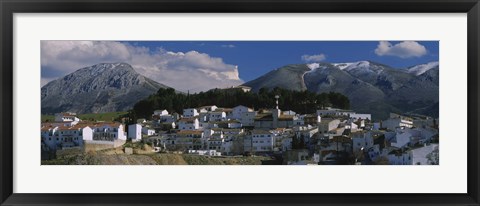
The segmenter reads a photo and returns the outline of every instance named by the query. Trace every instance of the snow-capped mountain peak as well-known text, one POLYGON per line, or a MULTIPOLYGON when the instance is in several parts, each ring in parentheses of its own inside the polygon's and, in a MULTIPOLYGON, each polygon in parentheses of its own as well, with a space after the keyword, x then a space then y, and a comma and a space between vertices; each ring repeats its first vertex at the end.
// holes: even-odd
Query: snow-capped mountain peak
POLYGON ((422 74, 431 69, 439 66, 439 62, 437 61, 433 62, 431 62, 424 64, 417 65, 409 68, 408 67, 407 72, 413 74, 417 76, 422 74))
POLYGON ((318 63, 310 63, 312 64, 307 64, 307 67, 311 69, 312 70, 314 70, 320 67, 320 64, 318 63))
POLYGON ((340 63, 333 63, 331 64, 337 67, 341 70, 345 70, 348 71, 354 68, 369 68, 370 66, 370 62, 366 61, 358 61, 358 62, 340 63))

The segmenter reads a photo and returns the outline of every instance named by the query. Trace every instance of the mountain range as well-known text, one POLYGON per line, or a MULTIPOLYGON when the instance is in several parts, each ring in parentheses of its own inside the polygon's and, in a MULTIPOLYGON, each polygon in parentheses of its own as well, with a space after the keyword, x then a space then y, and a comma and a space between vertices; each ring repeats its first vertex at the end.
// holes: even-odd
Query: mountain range
POLYGON ((83 68, 56 80, 50 82, 41 88, 41 108, 42 114, 51 114, 60 112, 95 113, 119 111, 125 111, 132 108, 133 105, 140 100, 145 98, 154 93, 160 88, 168 88, 168 87, 139 74, 129 64, 123 63, 103 63, 83 68))
MULTIPOLYGON (((408 68, 398 69, 382 64, 369 61, 361 61, 346 63, 317 63, 288 65, 271 71, 242 85, 251 87, 254 93, 261 88, 272 88, 277 87, 299 91, 309 90, 316 93, 331 92, 337 92, 349 97, 351 109, 361 113, 371 113, 374 119, 386 119, 390 112, 403 113, 414 113, 438 117, 439 103, 439 66, 438 62, 416 65, 408 68)), ((41 88, 41 104, 42 114, 51 114, 59 112, 95 113, 119 111, 126 111, 132 108, 135 103, 157 92, 159 88, 171 88, 137 73, 128 63, 102 63, 80 69, 61 78, 50 82, 41 88)))
POLYGON ((434 62, 418 65, 403 69, 396 69, 386 65, 377 63, 370 61, 358 61, 360 62, 342 63, 322 63, 300 64, 288 65, 274 70, 242 85, 252 87, 252 91, 258 91, 261 87, 268 88, 280 87, 287 89, 300 91, 307 90, 318 93, 327 92, 338 92, 347 96, 350 100, 351 109, 361 113, 371 113, 374 119, 383 119, 387 118, 390 112, 405 113, 413 113, 431 116, 438 117, 439 97, 439 66, 438 62, 434 62))

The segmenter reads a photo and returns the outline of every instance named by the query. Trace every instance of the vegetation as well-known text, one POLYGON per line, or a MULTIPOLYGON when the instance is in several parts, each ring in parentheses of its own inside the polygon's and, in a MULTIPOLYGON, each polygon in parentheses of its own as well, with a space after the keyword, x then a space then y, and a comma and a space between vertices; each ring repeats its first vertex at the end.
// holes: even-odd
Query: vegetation
POLYGON ((219 107, 227 107, 231 108, 240 105, 242 105, 256 109, 267 108, 273 108, 275 105, 275 96, 279 95, 279 107, 283 110, 291 110, 300 113, 313 113, 318 109, 328 106, 344 109, 349 109, 350 105, 349 99, 345 96, 339 93, 334 92, 318 94, 307 91, 294 91, 278 88, 270 89, 261 88, 258 93, 250 92, 244 92, 239 89, 215 89, 194 94, 177 93, 171 88, 165 89, 161 88, 156 94, 152 95, 147 98, 136 103, 129 114, 130 119, 134 120, 138 118, 150 117, 154 110, 159 109, 165 109, 172 112, 182 113, 184 108, 193 108, 208 105, 215 105, 219 107))
POLYGON ((265 160, 269 160, 272 158, 259 156, 251 157, 212 157, 187 154, 170 154, 162 153, 140 154, 134 154, 130 155, 124 154, 112 154, 110 149, 105 151, 91 152, 82 154, 61 156, 56 159, 48 160, 42 160, 42 165, 260 165, 265 160))
MULTIPOLYGON (((78 118, 83 119, 81 120, 100 121, 117 121, 122 117, 129 113, 127 112, 110 112, 106 113, 98 113, 82 114, 78 114, 78 118)), ((55 117, 54 115, 41 115, 41 121, 44 122, 49 122, 54 121, 55 117)))

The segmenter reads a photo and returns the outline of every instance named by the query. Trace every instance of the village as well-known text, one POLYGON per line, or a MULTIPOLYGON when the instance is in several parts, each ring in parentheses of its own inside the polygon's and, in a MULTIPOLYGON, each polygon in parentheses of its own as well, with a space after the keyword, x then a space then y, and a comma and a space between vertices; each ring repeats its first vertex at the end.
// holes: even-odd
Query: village
POLYGON ((128 125, 118 122, 105 122, 80 120, 75 113, 67 112, 55 114, 55 121, 41 123, 41 138, 42 150, 56 151, 71 148, 81 148, 88 145, 97 145, 103 148, 119 148, 127 142, 141 142, 151 146, 153 153, 180 153, 212 157, 261 156, 270 157, 271 161, 266 161, 261 164, 306 165, 439 165, 438 132, 438 119, 417 115, 403 115, 391 113, 389 118, 378 122, 373 122, 370 114, 360 114, 350 110, 345 110, 328 107, 318 110, 312 114, 299 114, 293 111, 282 111, 278 105, 277 95, 275 108, 257 110, 241 105, 231 108, 221 108, 214 105, 183 109, 183 114, 173 113, 162 109, 156 110, 147 118, 138 119, 137 123, 128 125))

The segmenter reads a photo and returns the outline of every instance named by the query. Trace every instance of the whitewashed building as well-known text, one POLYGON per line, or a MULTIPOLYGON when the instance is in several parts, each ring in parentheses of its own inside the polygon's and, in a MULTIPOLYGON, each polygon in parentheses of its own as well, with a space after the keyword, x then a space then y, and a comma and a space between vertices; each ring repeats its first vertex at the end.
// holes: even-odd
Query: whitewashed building
POLYGON ((166 110, 155 110, 153 115, 162 116, 169 115, 168 111, 166 110))
POLYGON ((232 109, 232 118, 235 119, 239 120, 242 119, 243 113, 249 112, 253 112, 254 110, 245 106, 241 105, 237 106, 233 108, 232 109))
POLYGON ((353 152, 357 152, 369 149, 369 148, 373 147, 374 143, 374 140, 370 132, 355 132, 357 133, 352 133, 352 146, 353 152))
POLYGON ((183 118, 179 120, 178 123, 179 128, 177 129, 184 130, 197 130, 201 127, 200 126, 198 118, 183 118))
POLYGON ((183 117, 186 118, 191 118, 199 115, 199 113, 197 109, 195 108, 187 108, 189 109, 184 109, 183 112, 183 117))
POLYGON ((56 126, 49 124, 43 124, 41 130, 42 142, 46 145, 51 149, 55 150, 60 148, 79 147, 83 146, 83 139, 91 139, 93 133, 92 129, 88 126, 81 126, 77 125, 71 126, 56 126))
POLYGON ((412 138, 412 134, 411 133, 399 130, 397 130, 395 137, 394 137, 390 140, 391 146, 399 148, 403 148, 409 146, 411 143, 412 138))
POLYGON ((275 139, 275 135, 271 132, 267 130, 252 130, 251 135, 252 144, 252 148, 254 152, 269 152, 273 151, 274 147, 275 139))
POLYGON ((240 121, 243 126, 254 126, 255 124, 255 117, 257 113, 254 111, 251 111, 247 112, 243 112, 241 115, 240 121))
POLYGON ((208 121, 222 121, 226 120, 226 113, 223 111, 211 111, 213 112, 208 112, 208 121))
POLYGON ((142 134, 144 134, 148 136, 151 136, 155 134, 155 130, 147 127, 143 127, 142 130, 142 134))
POLYGON ((390 118, 382 122, 381 127, 384 128, 391 130, 395 130, 397 128, 412 128, 413 126, 413 119, 408 117, 402 116, 397 114, 391 113, 390 116, 390 118))
POLYGON ((127 139, 127 135, 125 135, 125 132, 123 124, 115 122, 111 123, 104 122, 102 123, 96 123, 92 125, 93 133, 93 140, 100 141, 114 141, 118 139, 119 140, 125 140, 127 139))
POLYGON ((133 124, 128 126, 128 138, 135 142, 136 141, 140 141, 142 138, 142 126, 139 124, 133 124))
POLYGON ((349 114, 349 117, 352 119, 356 120, 360 119, 365 120, 371 120, 371 114, 361 114, 351 113, 353 114, 349 114))
POLYGON ((340 120, 338 119, 322 118, 322 121, 318 124, 319 129, 318 132, 322 134, 327 133, 332 130, 337 128, 340 123, 340 120))

